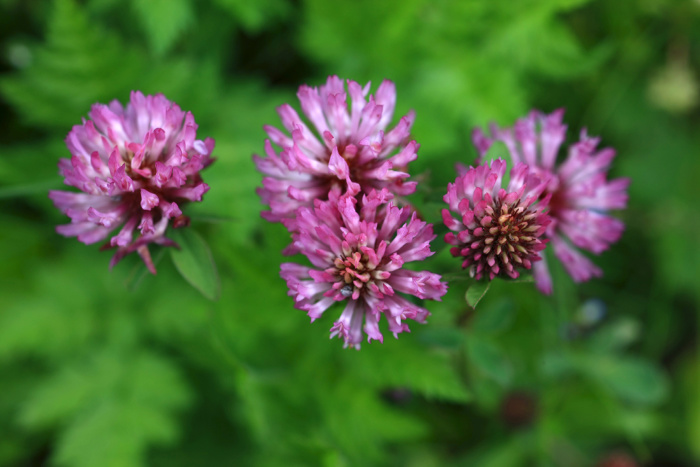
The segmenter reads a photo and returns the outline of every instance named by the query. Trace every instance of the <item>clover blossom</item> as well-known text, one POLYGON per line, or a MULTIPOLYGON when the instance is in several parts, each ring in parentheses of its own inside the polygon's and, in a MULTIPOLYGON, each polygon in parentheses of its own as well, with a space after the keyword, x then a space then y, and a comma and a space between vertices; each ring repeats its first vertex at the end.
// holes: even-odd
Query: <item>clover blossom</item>
MULTIPOLYGON (((565 137, 567 127, 561 121, 565 110, 559 109, 548 115, 538 111, 532 111, 528 116, 517 121, 513 128, 502 129, 492 124, 490 138, 478 129, 473 132, 473 141, 482 158, 495 140, 505 143, 510 153, 513 163, 524 162, 536 173, 550 178, 543 196, 551 196, 548 215, 553 219, 546 232, 556 256, 576 283, 602 276, 602 271, 577 249, 599 254, 620 238, 624 229, 624 223, 606 214, 610 209, 625 209, 628 197, 627 190, 630 181, 627 177, 607 181, 607 172, 616 152, 610 148, 596 150, 600 138, 589 137, 585 129, 581 131, 579 141, 568 147, 568 154, 563 162, 557 164, 557 156, 565 137)), ((537 286, 543 293, 550 294, 552 290, 552 282, 546 261, 535 264, 534 273, 537 286)))
POLYGON ((419 145, 414 141, 409 141, 414 115, 412 111, 400 119, 395 127, 387 131, 394 113, 396 98, 395 86, 390 80, 383 81, 374 95, 368 95, 370 83, 363 87, 355 81, 347 80, 347 91, 342 80, 336 76, 330 76, 325 84, 316 89, 302 84, 297 94, 303 114, 315 130, 310 129, 290 105, 284 104, 277 109, 286 132, 271 126, 264 126, 269 138, 265 143, 266 158, 254 154, 254 161, 259 171, 264 174, 263 185, 258 191, 263 203, 270 206, 270 211, 263 211, 262 216, 269 221, 278 222, 291 217, 300 206, 312 207, 315 199, 328 200, 330 193, 355 195, 385 188, 399 197, 415 192, 416 183, 405 181, 409 176, 405 171, 408 163, 416 159, 419 145), (273 147, 273 143, 280 148, 279 152, 273 147))
POLYGON ((59 172, 65 178, 64 183, 77 188, 83 192, 50 191, 49 196, 60 210, 71 218, 71 224, 57 226, 57 232, 65 236, 75 236, 83 243, 90 244, 105 240, 117 227, 122 227, 102 248, 117 248, 109 267, 113 267, 126 254, 137 251, 151 272, 156 273, 147 245, 153 243, 169 246, 176 246, 173 241, 164 236, 171 219, 174 227, 186 226, 190 220, 181 212, 181 206, 187 202, 199 201, 210 187, 201 180, 200 171, 214 161, 210 156, 215 144, 211 137, 203 141, 195 139, 197 126, 191 113, 185 112, 162 95, 146 96, 137 91, 131 93, 130 102, 124 107, 116 100, 107 105, 95 104, 89 113, 90 120, 74 126, 66 138, 66 143, 72 155, 71 159, 60 159, 59 172))
POLYGON ((548 182, 530 172, 527 165, 519 163, 510 171, 510 179, 507 189, 502 188, 502 180, 506 170, 506 163, 498 158, 490 164, 469 168, 452 183, 448 184, 447 194, 443 198, 450 208, 442 210, 443 221, 450 230, 445 236, 445 241, 454 246, 450 250, 453 256, 464 258, 462 268, 469 268, 470 275, 478 280, 487 274, 490 280, 502 273, 514 279, 519 276, 518 268, 530 269, 533 262, 540 260, 539 252, 545 247, 546 241, 540 239, 550 221, 545 211, 548 199, 538 201, 548 182), (458 216, 453 217, 451 212, 458 216))
POLYGON ((400 208, 393 204, 391 195, 386 189, 363 196, 361 209, 356 198, 351 196, 339 196, 332 191, 326 201, 316 200, 313 208, 303 207, 297 209, 293 237, 296 248, 310 260, 312 267, 291 263, 281 264, 281 277, 287 281, 290 296, 295 297, 295 307, 306 311, 313 321, 318 318, 335 302, 344 302, 344 310, 331 329, 331 337, 342 337, 346 347, 360 347, 363 329, 370 343, 373 339, 383 342, 383 336, 379 329, 379 321, 382 314, 387 317, 389 331, 397 338, 399 333, 409 330, 406 321, 410 319, 423 323, 429 314, 428 310, 412 303, 398 293, 416 296, 421 299, 439 299, 447 292, 447 284, 440 281, 439 275, 426 271, 419 272, 402 268, 405 263, 422 260, 432 255, 429 244, 435 237, 431 225, 417 218, 417 214, 408 207, 400 208))

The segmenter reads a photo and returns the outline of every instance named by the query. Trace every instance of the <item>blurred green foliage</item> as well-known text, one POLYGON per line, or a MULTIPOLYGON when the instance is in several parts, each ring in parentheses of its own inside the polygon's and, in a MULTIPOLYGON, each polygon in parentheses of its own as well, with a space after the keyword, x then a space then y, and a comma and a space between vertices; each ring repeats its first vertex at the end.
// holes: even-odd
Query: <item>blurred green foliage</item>
POLYGON ((612 452, 625 452, 643 466, 690 466, 700 464, 700 356, 698 349, 700 286, 700 212, 695 198, 700 171, 700 114, 697 106, 700 65, 700 3, 694 0, 383 1, 377 2, 195 0, 63 0, 28 2, 0 1, 0 121, 0 389, 0 465, 115 466, 266 465, 541 466, 594 466, 612 452), (494 121, 508 125, 533 107, 547 111, 566 106, 571 139, 584 126, 619 152, 611 175, 632 177, 629 208, 620 214, 628 227, 622 241, 596 260, 606 273, 602 279, 576 287, 559 266, 554 266, 555 295, 543 298, 530 283, 495 281, 486 293, 464 277, 439 236, 427 268, 447 273, 451 289, 441 302, 428 304, 432 314, 428 326, 414 326, 411 334, 349 351, 327 337, 332 315, 310 325, 304 313, 295 309, 278 272, 288 234, 258 217, 261 206, 254 190, 261 182, 249 157, 263 151, 263 124, 280 125, 274 108, 286 102, 298 108, 294 91, 301 84, 319 85, 328 74, 377 83, 388 77, 398 85, 397 114, 416 109, 414 136, 422 146, 412 171, 422 182, 411 200, 441 234, 439 204, 447 183, 455 178, 454 162, 470 163, 475 155, 468 138, 472 127, 494 121), (200 137, 215 137, 217 162, 203 174, 211 190, 200 205, 187 207, 193 226, 180 241, 194 246, 179 254, 153 249, 159 275, 147 275, 138 258, 127 258, 110 272, 108 254, 55 234, 54 226, 68 221, 48 202, 47 190, 62 187, 55 163, 69 153, 61 141, 95 102, 126 101, 131 89, 163 94, 196 115, 200 137))

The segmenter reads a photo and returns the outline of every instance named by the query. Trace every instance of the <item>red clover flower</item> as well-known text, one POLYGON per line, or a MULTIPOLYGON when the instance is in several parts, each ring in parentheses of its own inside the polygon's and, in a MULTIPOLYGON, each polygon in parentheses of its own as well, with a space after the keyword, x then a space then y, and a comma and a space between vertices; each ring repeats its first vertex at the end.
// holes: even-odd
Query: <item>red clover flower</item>
MULTIPOLYGON (((526 117, 517 121, 514 127, 502 129, 492 124, 490 138, 478 129, 473 132, 473 141, 482 158, 495 141, 503 141, 509 150, 513 163, 525 162, 533 172, 550 179, 542 196, 550 196, 548 215, 553 219, 547 228, 546 237, 550 240, 555 254, 576 283, 602 276, 602 271, 577 249, 599 254, 619 239, 624 229, 624 223, 606 214, 610 209, 625 209, 628 197, 627 188, 630 182, 628 178, 607 179, 607 171, 616 154, 612 148, 596 149, 600 138, 589 137, 585 129, 581 131, 579 141, 569 146, 567 158, 561 164, 556 164, 557 156, 565 137, 567 127, 562 122, 564 110, 560 109, 548 115, 534 110, 526 117)), ((552 284, 546 261, 535 264, 534 273, 537 286, 543 293, 551 294, 552 284)))
POLYGON ((335 302, 345 302, 344 310, 331 329, 331 337, 342 337, 346 347, 360 347, 363 328, 369 340, 384 340, 379 328, 379 320, 383 313, 387 318, 389 329, 394 335, 409 330, 406 319, 424 323, 429 311, 412 303, 396 292, 412 295, 422 299, 440 300, 447 290, 447 284, 440 281, 439 275, 426 271, 419 272, 402 268, 405 263, 422 260, 432 255, 429 243, 435 238, 431 224, 421 221, 410 207, 399 208, 393 204, 391 194, 385 189, 363 196, 362 207, 358 209, 356 197, 331 193, 326 201, 316 200, 313 208, 303 207, 297 209, 293 237, 296 248, 309 259, 313 268, 289 262, 281 265, 281 275, 287 282, 290 296, 295 297, 295 307, 306 311, 313 321, 318 318, 335 302))
POLYGON ((174 227, 186 226, 190 219, 182 214, 181 206, 187 202, 199 201, 210 187, 201 180, 200 171, 214 161, 210 156, 215 144, 213 139, 196 140, 197 126, 191 113, 185 112, 162 95, 146 96, 138 91, 131 93, 130 101, 125 108, 116 100, 107 105, 95 104, 88 115, 91 119, 73 127, 65 141, 72 155, 71 159, 61 159, 58 166, 66 184, 77 188, 83 192, 50 191, 49 195, 58 209, 70 217, 71 224, 57 226, 57 232, 65 236, 75 236, 83 243, 90 244, 105 240, 118 226, 122 228, 102 248, 117 248, 110 265, 114 266, 125 255, 137 251, 151 272, 156 273, 147 245, 153 243, 168 246, 176 246, 173 241, 164 236, 171 219, 174 227))
POLYGON ((470 275, 478 280, 487 274, 490 280, 502 273, 514 279, 519 276, 518 268, 530 269, 533 262, 540 260, 539 252, 545 248, 546 240, 540 239, 551 219, 544 212, 547 206, 548 197, 537 202, 549 181, 530 173, 527 165, 519 163, 511 171, 507 189, 502 188, 502 180, 506 170, 506 163, 499 159, 492 162, 490 166, 486 164, 467 169, 465 173, 457 177, 454 184, 450 183, 444 200, 450 208, 442 211, 444 224, 452 231, 445 235, 445 241, 453 246, 451 252, 453 256, 464 258, 462 268, 469 268, 470 275))
POLYGON ((262 213, 265 219, 275 222, 294 217, 295 210, 301 206, 312 207, 315 199, 327 200, 331 192, 339 195, 348 192, 353 196, 385 188, 399 197, 415 192, 416 183, 404 181, 410 176, 405 171, 408 163, 416 159, 419 145, 414 141, 409 141, 414 114, 411 110, 393 129, 386 131, 393 117, 396 99, 395 85, 389 80, 383 81, 374 95, 368 97, 370 82, 363 87, 355 81, 347 80, 347 91, 342 80, 336 76, 330 76, 325 84, 316 89, 303 84, 297 93, 303 113, 316 131, 311 130, 291 106, 286 104, 279 107, 278 111, 286 132, 271 126, 264 126, 269 138, 265 143, 266 157, 254 156, 254 161, 259 171, 264 174, 263 185, 258 191, 263 203, 270 206, 270 210, 262 213), (280 148, 279 152, 273 148, 273 143, 280 148), (348 94, 351 103, 348 107, 348 94))

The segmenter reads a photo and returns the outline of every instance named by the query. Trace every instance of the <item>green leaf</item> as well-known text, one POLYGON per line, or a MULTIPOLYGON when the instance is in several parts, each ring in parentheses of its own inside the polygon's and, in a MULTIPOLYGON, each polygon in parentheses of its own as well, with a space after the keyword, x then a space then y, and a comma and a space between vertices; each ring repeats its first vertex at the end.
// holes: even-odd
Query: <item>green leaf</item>
POLYGON ((165 408, 175 408, 184 405, 188 398, 187 391, 178 372, 170 360, 147 351, 125 355, 111 348, 92 354, 87 360, 69 363, 48 378, 28 396, 20 411, 20 422, 24 427, 41 428, 55 426, 77 415, 84 409, 112 397, 123 398, 136 403, 165 408))
POLYGON ((630 402, 642 405, 654 405, 664 401, 668 393, 668 382, 664 374, 649 362, 638 358, 626 357, 591 357, 580 358, 579 363, 584 371, 617 396, 630 402))
POLYGON ((60 129, 64 132, 73 124, 79 123, 80 116, 85 114, 94 102, 108 102, 125 94, 136 78, 140 79, 147 67, 145 60, 132 49, 127 49, 120 40, 92 21, 81 6, 73 0, 57 0, 50 11, 46 44, 33 49, 34 59, 28 67, 17 73, 6 75, 0 80, 0 90, 5 98, 15 107, 22 118, 31 124, 60 129))
POLYGON ((220 281, 215 263, 210 250, 204 239, 192 229, 180 229, 173 232, 170 236, 180 246, 179 250, 171 249, 171 257, 177 269, 183 278, 210 300, 218 300, 221 290, 220 281))
MULTIPOLYGON (((86 341, 96 326, 95 316, 88 307, 79 306, 78 303, 85 303, 85 300, 76 300, 76 306, 63 306, 55 302, 56 297, 37 295, 8 307, 0 313, 0 361, 21 355, 37 355, 50 357, 78 347, 86 341)), ((59 300, 66 300, 61 296, 59 300)))
POLYGON ((514 16, 505 27, 495 28, 490 37, 488 55, 500 56, 504 59, 511 58, 511 66, 522 71, 529 69, 542 75, 562 78, 579 75, 600 65, 607 53, 604 48, 600 47, 592 52, 586 53, 569 26, 559 21, 556 15, 557 6, 542 1, 538 8, 531 8, 521 14, 514 16), (517 56, 511 53, 515 47, 518 51, 517 56))
POLYGON ((505 330, 512 323, 514 312, 514 303, 509 299, 505 298, 500 300, 492 306, 485 308, 482 307, 478 312, 476 312, 470 327, 470 330, 477 334, 493 334, 505 330))
POLYGON ((270 22, 286 16, 291 12, 291 4, 285 0, 259 0, 255 1, 243 0, 215 0, 220 6, 224 8, 247 30, 251 32, 256 32, 262 29, 270 22))
POLYGON ((471 362, 482 372, 503 386, 507 386, 510 382, 512 378, 512 368, 508 359, 501 348, 494 342, 474 335, 470 335, 467 341, 467 353, 471 362))
POLYGON ((543 376, 556 380, 561 378, 575 370, 575 364, 569 352, 564 352, 558 351, 544 354, 540 360, 540 366, 543 376))
POLYGON ((465 299, 468 305, 475 309, 477 305, 485 295, 491 285, 491 281, 478 281, 469 287, 465 295, 465 299))
POLYGON ((172 413, 187 404, 190 396, 179 372, 170 360, 150 352, 144 351, 120 353, 108 348, 92 355, 86 360, 66 365, 29 393, 20 411, 20 423, 29 428, 45 428, 66 427, 61 431, 54 453, 56 463, 81 467, 98 465, 117 466, 141 465, 146 450, 151 444, 172 442, 178 433, 178 427, 172 413))
POLYGON ((508 388, 505 388, 493 379, 477 374, 470 380, 469 385, 474 397, 474 403, 481 408, 493 413, 497 411, 506 393, 508 388))
POLYGON ((175 42, 181 34, 192 22, 194 14, 189 0, 132 0, 132 5, 142 26, 153 51, 159 55, 165 53, 175 42))
POLYGON ((393 388, 406 388, 421 394, 427 397, 458 402, 465 402, 471 399, 471 396, 447 353, 427 349, 418 345, 412 336, 402 335, 397 342, 387 342, 382 346, 368 346, 356 355, 346 355, 351 360, 347 363, 352 367, 370 383, 380 389, 393 388))
POLYGON ((367 387, 359 388, 354 386, 351 379, 344 378, 327 389, 335 396, 317 401, 322 406, 323 423, 318 427, 322 437, 331 437, 332 444, 338 446, 349 459, 356 460, 349 465, 377 465, 381 463, 367 461, 380 459, 387 454, 381 447, 381 441, 405 442, 420 439, 428 434, 425 422, 408 411, 392 406, 381 399, 377 392, 367 387), (338 400, 343 401, 343 410, 337 410, 338 400))
POLYGON ((631 344, 638 339, 641 333, 641 327, 639 322, 628 317, 623 317, 610 323, 606 323, 591 336, 589 342, 590 347, 595 350, 609 352, 623 349, 631 344))
MULTIPOLYGON (((137 262, 132 268, 130 273, 124 284, 127 289, 131 292, 136 292, 145 279, 151 275, 147 266, 142 262, 137 262)), ((159 249, 152 259, 153 265, 157 268, 165 255, 166 249, 159 249)))
POLYGON ((143 455, 149 444, 172 441, 176 433, 174 425, 164 418, 160 412, 152 407, 118 403, 113 401, 107 401, 87 412, 78 422, 71 425, 60 435, 54 461, 60 465, 68 465, 78 467, 88 467, 98 465, 109 467, 138 466, 143 465, 143 455))
POLYGON ((443 327, 431 326, 424 329, 420 329, 416 334, 418 340, 426 345, 431 346, 448 349, 454 349, 459 347, 463 343, 465 338, 464 333, 457 328, 453 327, 443 327))
MULTIPOLYGON (((13 223, 13 228, 4 230, 0 235, 0 243, 13 246, 0 252, 0 263, 5 269, 0 272, 5 278, 0 287, 3 305, 0 309, 0 361, 11 360, 28 356, 43 359, 58 360, 83 348, 95 334, 104 314, 110 308, 120 288, 111 284, 111 293, 100 289, 99 278, 106 275, 105 264, 94 260, 86 267, 82 266, 76 255, 65 255, 61 261, 46 263, 42 247, 54 241, 51 230, 42 228, 37 224, 26 224, 3 214, 0 218, 0 223, 13 223), (25 264, 29 266, 31 275, 23 271, 25 264)), ((73 246, 85 247, 77 243, 73 246)))

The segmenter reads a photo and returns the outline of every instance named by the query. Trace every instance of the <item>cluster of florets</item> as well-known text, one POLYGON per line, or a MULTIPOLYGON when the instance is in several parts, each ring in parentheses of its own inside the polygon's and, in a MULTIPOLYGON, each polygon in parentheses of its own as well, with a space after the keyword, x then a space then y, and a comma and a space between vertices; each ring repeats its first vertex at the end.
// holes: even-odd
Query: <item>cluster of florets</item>
POLYGON ((112 267, 127 254, 136 250, 152 273, 156 271, 147 246, 152 243, 175 247, 174 242, 165 236, 168 225, 179 227, 189 225, 189 218, 182 214, 181 207, 188 202, 200 201, 210 187, 201 180, 200 171, 212 163, 213 139, 197 140, 196 135, 197 126, 192 114, 181 109, 162 95, 145 96, 140 92, 132 92, 129 103, 124 108, 117 100, 107 105, 95 104, 88 115, 91 119, 73 127, 65 141, 72 155, 71 159, 61 159, 58 166, 66 184, 78 188, 82 193, 62 191, 50 191, 49 196, 57 207, 71 219, 71 223, 56 227, 59 233, 66 236, 75 236, 83 243, 90 244, 105 240, 116 228, 121 227, 118 233, 110 238, 103 248, 117 248, 111 262, 112 267))
POLYGON ((286 281, 297 308, 307 311, 312 321, 318 318, 335 302, 344 302, 344 310, 331 329, 331 337, 338 336, 343 338, 346 346, 359 347, 362 340, 362 329, 369 339, 384 341, 378 325, 381 314, 386 314, 389 329, 394 335, 409 330, 406 320, 425 322, 429 311, 400 296, 397 292, 425 299, 438 299, 446 293, 447 286, 438 275, 427 271, 414 271, 403 268, 405 263, 423 260, 433 254, 429 244, 435 237, 431 225, 419 219, 410 207, 399 208, 391 202, 392 195, 384 188, 362 196, 362 208, 358 209, 358 200, 351 196, 338 196, 332 192, 328 201, 316 201, 314 208, 300 207, 294 221, 296 229, 292 235, 297 250, 308 258, 313 267, 290 263, 282 264, 281 275, 286 281))
POLYGON ((385 188, 400 197, 415 192, 416 182, 408 182, 407 165, 417 157, 418 144, 410 139, 410 131, 414 118, 413 111, 401 118, 396 126, 387 132, 387 127, 392 120, 396 99, 395 85, 387 80, 383 81, 374 95, 369 95, 370 83, 363 87, 354 81, 347 80, 347 93, 343 81, 336 76, 330 76, 325 84, 316 89, 302 84, 297 94, 303 112, 316 131, 311 130, 290 105, 284 104, 277 109, 287 133, 272 126, 264 126, 269 138, 265 143, 266 157, 254 156, 254 161, 259 171, 264 174, 263 185, 257 192, 270 210, 262 213, 263 217, 274 222, 295 217, 297 209, 302 206, 311 207, 315 200, 328 200, 331 193, 354 196, 385 188), (348 93, 352 108, 348 108, 348 93), (272 142, 280 149, 274 149, 272 142))
POLYGON ((265 176, 259 194, 270 210, 262 214, 267 220, 283 223, 290 231, 293 241, 286 253, 302 253, 314 267, 284 263, 281 272, 298 309, 306 310, 313 322, 335 302, 345 302, 344 310, 331 329, 331 335, 343 338, 346 347, 360 347, 363 328, 369 340, 383 340, 379 327, 379 318, 383 313, 387 318, 389 330, 395 335, 408 330, 407 319, 423 323, 430 312, 396 293, 402 293, 424 299, 439 299, 448 290, 439 275, 424 271, 418 272, 402 268, 405 263, 422 260, 433 254, 429 244, 435 237, 431 225, 421 220, 410 206, 398 207, 394 199, 414 193, 417 184, 408 180, 407 165, 417 157, 418 144, 409 138, 414 116, 412 112, 401 118, 396 126, 387 131, 393 116, 396 98, 395 85, 389 81, 383 81, 374 95, 369 95, 370 85, 362 86, 348 79, 346 86, 337 76, 331 76, 319 89, 301 85, 298 95, 304 115, 313 126, 312 131, 291 106, 285 104, 277 109, 287 132, 267 126, 266 157, 254 156, 256 166, 265 176))
MULTIPOLYGON (((607 172, 616 153, 612 148, 596 149, 600 139, 588 136, 586 129, 581 130, 579 141, 571 145, 563 162, 557 165, 557 157, 566 134, 566 126, 562 122, 564 110, 560 109, 548 115, 534 110, 526 117, 517 121, 513 128, 502 128, 492 125, 490 137, 478 129, 473 132, 473 141, 480 155, 479 163, 495 141, 505 143, 514 164, 527 164, 529 170, 541 179, 545 185, 539 203, 548 203, 548 215, 551 220, 544 232, 544 238, 550 242, 555 256, 559 259, 570 276, 577 282, 582 282, 602 275, 602 271, 576 248, 599 255, 620 238, 624 229, 624 223, 608 215, 608 210, 625 208, 628 199, 627 190, 630 180, 625 177, 607 181, 607 172)), ((543 293, 551 294, 553 283, 545 260, 534 264, 533 268, 536 285, 543 293)))
POLYGON ((531 269, 533 262, 541 260, 538 253, 545 248, 546 240, 539 239, 551 221, 545 212, 549 196, 540 199, 549 179, 543 179, 530 172, 525 164, 519 163, 511 170, 508 188, 502 188, 502 182, 506 169, 506 163, 498 158, 490 166, 486 164, 466 170, 464 174, 458 177, 454 184, 450 183, 444 199, 449 208, 442 211, 444 224, 452 231, 446 234, 445 241, 453 246, 451 253, 455 256, 464 258, 462 268, 469 268, 470 275, 478 280, 486 274, 491 280, 501 273, 514 279, 520 276, 517 268, 531 269), (450 214, 450 210, 458 215, 457 220, 450 214))

